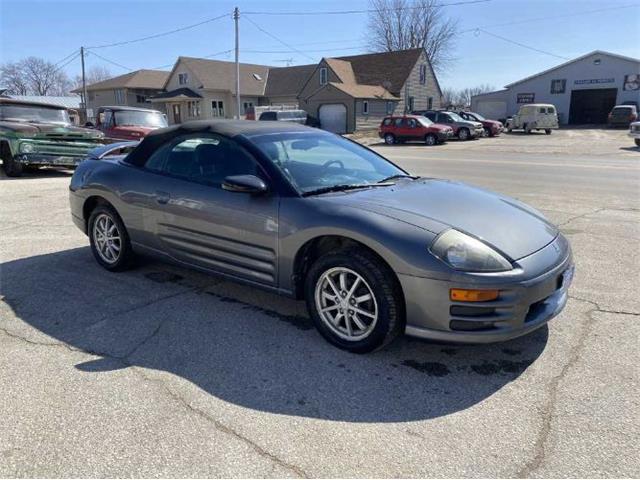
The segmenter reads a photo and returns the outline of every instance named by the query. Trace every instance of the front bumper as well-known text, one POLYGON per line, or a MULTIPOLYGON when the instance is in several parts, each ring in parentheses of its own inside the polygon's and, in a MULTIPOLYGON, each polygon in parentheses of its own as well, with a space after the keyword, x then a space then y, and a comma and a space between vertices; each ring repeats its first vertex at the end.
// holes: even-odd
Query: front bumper
POLYGON ((399 274, 406 301, 407 323, 405 331, 407 335, 433 340, 464 343, 487 343, 505 341, 527 334, 541 327, 562 311, 567 301, 569 288, 573 275, 574 266, 570 250, 565 251, 563 256, 558 258, 558 239, 546 247, 519 262, 527 270, 526 265, 537 266, 554 258, 551 268, 529 279, 509 281, 460 282, 451 280, 445 281, 399 274), (500 289, 500 298, 489 302, 457 302, 449 299, 450 288, 483 289, 500 289))
POLYGON ((483 136, 484 136, 484 127, 478 127, 474 129, 471 129, 470 132, 470 137, 473 138, 479 138, 483 136))
POLYGON ((438 141, 443 142, 449 140, 453 135, 453 131, 451 130, 447 131, 444 131, 438 132, 437 137, 438 137, 438 141))
POLYGON ((20 153, 14 157, 14 160, 24 165, 55 166, 76 167, 85 157, 69 156, 52 154, 38 153, 20 153))

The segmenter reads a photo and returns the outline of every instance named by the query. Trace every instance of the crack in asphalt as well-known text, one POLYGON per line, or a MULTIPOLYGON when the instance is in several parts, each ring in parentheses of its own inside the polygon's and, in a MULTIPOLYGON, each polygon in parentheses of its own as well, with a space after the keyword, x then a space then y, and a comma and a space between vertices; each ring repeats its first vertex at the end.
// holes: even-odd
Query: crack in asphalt
MULTIPOLYGON (((166 318, 160 322, 152 332, 144 338, 126 354, 121 356, 111 354, 106 352, 94 351, 82 348, 77 348, 62 342, 45 342, 35 341, 9 331, 5 328, 0 327, 0 332, 11 338, 36 346, 63 348, 72 352, 81 353, 113 360, 127 367, 145 381, 160 385, 161 389, 172 399, 182 405, 188 412, 195 414, 209 422, 217 430, 223 433, 234 437, 247 445, 260 456, 293 473, 300 478, 309 478, 309 476, 303 469, 280 458, 259 445, 259 444, 216 419, 204 411, 193 406, 181 396, 169 388, 162 379, 155 379, 145 375, 141 369, 128 359, 157 335, 165 324, 172 319, 166 318)), ((110 316, 118 316, 162 301, 171 298, 190 293, 202 293, 205 288, 193 288, 169 295, 111 314, 110 316)), ((89 327, 104 320, 104 318, 97 322, 92 323, 89 327)))
POLYGON ((600 207, 594 210, 571 217, 563 222, 557 224, 557 227, 562 227, 576 220, 586 217, 590 215, 594 215, 604 211, 636 212, 640 210, 636 208, 630 207, 615 207, 603 206, 605 207, 600 207))
POLYGON ((558 389, 560 384, 564 379, 569 371, 578 361, 581 357, 581 353, 585 346, 587 340, 591 333, 592 328, 595 322, 594 313, 610 313, 628 315, 640 315, 639 313, 625 312, 619 312, 602 309, 597 302, 569 295, 569 298, 591 305, 591 309, 583 313, 587 320, 582 323, 583 328, 574 347, 570 350, 569 359, 562 368, 558 375, 552 378, 549 384, 549 398, 545 406, 541 407, 542 424, 535 443, 534 448, 535 453, 532 459, 526 463, 515 475, 519 478, 532 477, 536 471, 542 467, 546 460, 548 440, 552 430, 552 424, 557 401, 558 389))

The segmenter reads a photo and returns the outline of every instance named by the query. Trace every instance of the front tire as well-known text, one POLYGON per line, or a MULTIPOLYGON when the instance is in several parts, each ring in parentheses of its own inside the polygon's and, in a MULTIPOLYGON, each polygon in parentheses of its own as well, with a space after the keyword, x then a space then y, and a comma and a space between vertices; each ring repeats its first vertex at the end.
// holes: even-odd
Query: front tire
POLYGON ((437 144, 437 137, 433 134, 427 134, 425 137, 425 144, 428 146, 432 146, 437 144))
POLYGON ((404 312, 402 296, 392 271, 371 253, 363 250, 350 250, 330 253, 319 258, 311 267, 306 277, 305 288, 305 297, 309 313, 318 331, 328 342, 341 349, 360 354, 370 352, 383 347, 392 341, 402 330, 404 323, 404 312))
POLYGON ((464 141, 468 140, 470 137, 470 131, 466 128, 461 128, 458 133, 458 136, 459 140, 464 141))
POLYGON ((99 205, 91 213, 88 224, 88 230, 92 252, 97 262, 104 268, 110 271, 122 271, 130 268, 134 256, 127 230, 115 209, 108 205, 99 205))
POLYGON ((640 139, 635 139, 635 142, 636 146, 640 147, 640 139))
POLYGON ((545 129, 545 133, 546 135, 550 135, 552 132, 552 130, 550 129, 545 129))
POLYGON ((15 161, 11 153, 6 151, 6 149, 3 149, 2 156, 3 163, 3 167, 5 174, 9 177, 20 177, 23 172, 23 165, 20 163, 15 161))

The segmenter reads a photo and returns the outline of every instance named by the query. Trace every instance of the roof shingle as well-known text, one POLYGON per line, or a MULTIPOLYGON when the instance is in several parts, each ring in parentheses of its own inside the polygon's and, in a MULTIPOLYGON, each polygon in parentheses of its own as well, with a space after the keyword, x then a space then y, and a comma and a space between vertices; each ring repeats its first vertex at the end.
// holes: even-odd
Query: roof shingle
MULTIPOLYGON (((143 70, 145 69, 132 72, 88 85, 86 90, 107 90, 119 88, 161 89, 163 89, 170 72, 157 70, 143 70)), ((83 88, 77 88, 71 93, 81 93, 83 88)))

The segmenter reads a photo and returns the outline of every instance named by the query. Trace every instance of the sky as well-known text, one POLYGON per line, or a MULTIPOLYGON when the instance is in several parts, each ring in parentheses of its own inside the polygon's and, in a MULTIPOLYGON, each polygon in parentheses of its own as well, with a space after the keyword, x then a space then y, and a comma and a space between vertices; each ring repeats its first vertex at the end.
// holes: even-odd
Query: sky
MULTIPOLYGON (((370 8, 369 0, 228 1, 208 0, 0 0, 0 63, 15 61, 28 56, 38 56, 56 63, 70 55, 71 62, 62 67, 72 78, 80 73, 80 58, 72 59, 81 46, 94 47, 162 33, 229 13, 221 19, 170 35, 125 45, 88 50, 87 68, 96 65, 105 66, 115 75, 142 68, 159 68, 168 70, 179 55, 201 57, 234 49, 234 26, 230 13, 236 5, 240 10, 240 61, 277 66, 316 63, 322 58, 367 53, 367 14, 296 16, 283 16, 244 12, 291 12, 360 10, 370 8)), ((640 0, 489 0, 481 3, 446 6, 444 14, 458 21, 459 31, 453 51, 455 60, 448 70, 437 75, 442 87, 456 89, 488 84, 497 88, 566 61, 559 57, 574 58, 597 49, 633 57, 640 58, 640 0), (498 36, 543 51, 536 51, 503 40, 498 36)), ((221 60, 234 60, 233 51, 212 57, 221 60)), ((443 4, 454 3, 461 0, 441 0, 443 4)))

